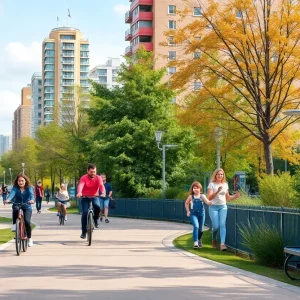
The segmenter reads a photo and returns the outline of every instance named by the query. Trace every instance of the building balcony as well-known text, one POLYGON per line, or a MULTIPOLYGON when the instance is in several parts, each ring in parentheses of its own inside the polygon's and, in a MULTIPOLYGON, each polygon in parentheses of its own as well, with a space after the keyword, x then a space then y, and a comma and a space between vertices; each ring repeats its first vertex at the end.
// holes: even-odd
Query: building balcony
POLYGON ((74 46, 62 46, 62 49, 65 50, 74 50, 75 49, 74 46))
POLYGON ((150 21, 153 20, 153 12, 139 12, 138 14, 134 15, 133 20, 132 18, 132 23, 135 23, 140 20, 146 21, 150 21))
POLYGON ((74 68, 62 68, 61 70, 65 72, 74 72, 74 68))
POLYGON ((63 52, 61 53, 62 57, 73 57, 76 55, 73 53, 67 53, 63 52))
POLYGON ((61 60, 62 64, 74 64, 74 60, 69 61, 71 60, 62 60, 62 62, 61 60))
POLYGON ((129 41, 133 38, 132 37, 131 29, 127 29, 129 30, 126 30, 125 35, 125 41, 129 41))
POLYGON ((65 79, 74 79, 74 76, 72 75, 62 75, 62 78, 65 79))
POLYGON ((144 46, 147 52, 148 51, 153 51, 153 43, 151 42, 143 42, 139 43, 133 46, 132 49, 132 53, 135 53, 137 51, 139 47, 144 46))
POLYGON ((151 0, 133 0, 130 6, 130 11, 132 12, 137 6, 142 5, 153 5, 153 2, 155 1, 151 0))
POLYGON ((132 55, 132 46, 129 46, 125 48, 125 55, 129 56, 132 55))
POLYGON ((125 14, 125 23, 129 23, 129 25, 132 21, 132 12, 131 11, 127 11, 125 14))
POLYGON ((153 36, 153 28, 149 27, 142 27, 140 28, 139 28, 132 33, 132 39, 136 38, 138 36, 153 36))

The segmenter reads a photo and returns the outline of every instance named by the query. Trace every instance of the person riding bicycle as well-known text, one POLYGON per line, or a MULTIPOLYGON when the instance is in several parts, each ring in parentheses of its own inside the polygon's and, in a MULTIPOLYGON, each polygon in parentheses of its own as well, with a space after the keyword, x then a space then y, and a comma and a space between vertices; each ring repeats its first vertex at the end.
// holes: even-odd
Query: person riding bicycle
POLYGON ((57 200, 58 198, 57 207, 57 216, 59 216, 60 208, 62 204, 63 206, 65 221, 67 221, 67 215, 66 204, 69 199, 69 195, 64 184, 61 184, 60 189, 56 195, 57 200))
POLYGON ((99 189, 101 193, 100 196, 105 198, 105 188, 103 184, 102 178, 96 174, 96 164, 89 164, 87 170, 87 174, 83 175, 80 179, 77 189, 77 198, 82 198, 81 204, 82 206, 82 216, 81 220, 82 232, 80 238, 85 239, 87 230, 87 214, 89 207, 90 200, 92 202, 94 210, 94 217, 95 227, 97 228, 99 227, 98 220, 100 210, 99 195, 99 189))
POLYGON ((16 231, 16 221, 18 217, 19 213, 19 209, 16 203, 22 203, 22 209, 23 211, 26 230, 28 241, 28 246, 30 247, 34 244, 31 235, 31 227, 30 222, 31 224, 32 209, 31 204, 35 203, 34 202, 34 190, 30 183, 29 178, 23 174, 19 174, 16 178, 12 189, 5 203, 13 202, 12 211, 13 224, 11 231, 16 231), (14 201, 10 200, 14 199, 14 201))

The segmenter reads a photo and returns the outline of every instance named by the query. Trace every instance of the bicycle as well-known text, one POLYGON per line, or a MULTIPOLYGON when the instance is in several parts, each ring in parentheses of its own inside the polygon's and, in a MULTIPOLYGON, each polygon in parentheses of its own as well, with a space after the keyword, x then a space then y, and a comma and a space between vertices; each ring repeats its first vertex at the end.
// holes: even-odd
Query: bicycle
MULTIPOLYGON (((28 243, 27 235, 26 230, 23 212, 22 207, 23 203, 15 203, 15 205, 17 205, 19 210, 18 217, 16 221, 16 222, 15 243, 17 256, 19 256, 21 253, 21 249, 25 252, 27 251, 28 243)), ((8 202, 11 203, 13 202, 8 202)))
POLYGON ((92 200, 90 200, 89 208, 87 214, 87 236, 88 246, 91 246, 92 241, 92 237, 93 231, 95 227, 94 218, 94 213, 93 209, 92 200))
MULTIPOLYGON (((67 203, 63 203, 60 201, 61 202, 59 214, 59 223, 60 225, 64 225, 65 219, 64 211, 64 207, 66 204, 67 203)), ((65 200, 62 202, 66 202, 70 200, 65 200)))

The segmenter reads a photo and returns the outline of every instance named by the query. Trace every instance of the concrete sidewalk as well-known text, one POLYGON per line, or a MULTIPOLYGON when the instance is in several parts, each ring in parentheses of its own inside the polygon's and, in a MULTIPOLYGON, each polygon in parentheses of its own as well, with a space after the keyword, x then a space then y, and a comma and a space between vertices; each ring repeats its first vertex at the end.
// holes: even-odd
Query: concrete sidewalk
MULTIPOLYGON (((92 247, 88 247, 86 241, 80 239, 80 215, 69 215, 65 226, 60 226, 54 213, 48 213, 43 210, 42 214, 33 214, 33 221, 40 226, 33 232, 34 246, 20 256, 16 256, 13 244, 0 252, 0 298, 7 299, 60 299, 64 298, 81 299, 128 299, 132 300, 149 299, 170 299, 174 300, 195 299, 300 299, 300 288, 285 284, 220 264, 212 262, 174 248, 171 241, 175 237, 191 230, 191 225, 164 222, 117 218, 112 218, 109 224, 102 223, 99 229, 94 231, 92 247)), ((0 207, 0 216, 11 214, 9 209, 0 207)))

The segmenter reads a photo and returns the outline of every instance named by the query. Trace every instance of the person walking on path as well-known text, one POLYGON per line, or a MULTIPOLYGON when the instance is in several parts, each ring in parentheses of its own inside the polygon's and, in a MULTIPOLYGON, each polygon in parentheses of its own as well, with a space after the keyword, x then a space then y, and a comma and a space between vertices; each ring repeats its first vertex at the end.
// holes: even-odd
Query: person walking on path
POLYGON ((191 186, 189 191, 189 195, 185 203, 185 208, 187 212, 187 216, 190 217, 193 227, 193 234, 194 248, 202 248, 202 240, 203 228, 205 220, 205 211, 203 201, 208 205, 211 205, 211 203, 203 193, 202 195, 202 185, 198 181, 194 181, 191 186))
POLYGON ((23 211, 26 230, 28 241, 28 246, 30 247, 34 244, 31 235, 31 227, 30 222, 31 224, 32 209, 31 204, 35 203, 34 202, 34 190, 30 183, 29 178, 25 175, 19 174, 16 178, 12 189, 5 203, 7 203, 14 199, 14 203, 12 207, 13 212, 12 213, 13 223, 11 231, 16 231, 16 221, 18 217, 19 213, 19 209, 16 203, 22 203, 22 209, 23 211))
POLYGON ((211 180, 208 186, 207 197, 213 203, 209 208, 209 213, 212 223, 212 247, 215 248, 217 247, 217 234, 220 229, 220 250, 223 251, 227 249, 226 244, 225 246, 226 232, 227 205, 225 201, 231 201, 241 196, 238 192, 233 195, 229 195, 229 189, 228 184, 226 180, 225 174, 223 169, 219 168, 220 169, 216 169, 212 175, 211 180))
POLYGON ((8 191, 7 187, 3 182, 2 185, 2 189, 1 187, 2 193, 3 202, 4 204, 7 198, 8 192, 8 191))
POLYGON ((80 238, 85 239, 87 230, 87 214, 89 206, 91 200, 93 205, 94 211, 94 217, 95 227, 97 228, 99 227, 98 220, 100 211, 99 196, 99 190, 101 197, 105 197, 105 188, 103 184, 102 178, 96 174, 96 164, 89 164, 87 170, 87 174, 81 177, 77 189, 77 198, 82 198, 81 204, 82 206, 81 229, 82 231, 80 238))
POLYGON ((45 191, 44 189, 44 191, 47 203, 48 204, 50 200, 50 190, 47 184, 45 191))
POLYGON ((59 216, 60 208, 62 204, 63 206, 65 221, 67 221, 67 211, 66 206, 67 202, 69 199, 69 195, 64 184, 61 184, 60 188, 57 194, 56 195, 57 200, 58 198, 57 207, 57 216, 59 216))
POLYGON ((102 178, 106 193, 106 198, 100 197, 100 219, 101 223, 103 219, 102 214, 104 210, 105 222, 105 223, 109 223, 108 216, 109 202, 111 198, 112 200, 112 188, 110 183, 106 181, 106 175, 104 174, 100 174, 101 178, 102 178))
POLYGON ((35 187, 35 193, 36 205, 37 213, 41 213, 42 199, 44 196, 44 190, 42 184, 43 183, 39 180, 37 183, 37 185, 35 187))

